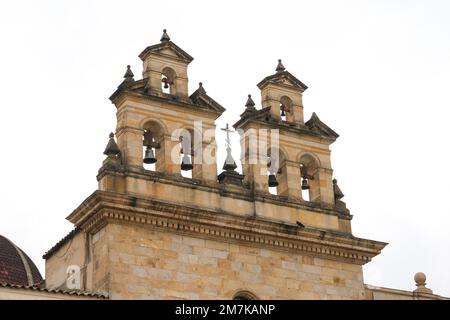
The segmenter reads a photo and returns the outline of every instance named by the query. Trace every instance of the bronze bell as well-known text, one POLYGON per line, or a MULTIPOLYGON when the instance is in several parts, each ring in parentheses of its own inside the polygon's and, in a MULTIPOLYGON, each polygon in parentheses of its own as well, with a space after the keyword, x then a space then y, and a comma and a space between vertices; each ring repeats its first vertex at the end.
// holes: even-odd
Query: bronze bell
POLYGON ((277 183, 276 176, 274 174, 270 174, 268 178, 268 183, 269 187, 274 187, 278 186, 278 181, 277 183))
POLYGON ((194 169, 190 159, 188 155, 184 154, 182 160, 181 166, 181 170, 186 171, 194 169))
POLYGON ((309 183, 308 185, 308 180, 306 178, 302 178, 301 189, 304 190, 309 190, 310 188, 309 183))
POLYGON ((286 109, 284 105, 281 105, 280 110, 281 108, 281 117, 285 117, 286 115, 286 109))
POLYGON ((145 153, 145 158, 144 156, 143 162, 147 164, 153 164, 153 163, 157 162, 157 158, 156 160, 153 149, 151 147, 147 146, 145 153))
POLYGON ((164 89, 168 89, 169 88, 169 84, 173 84, 168 78, 164 78, 161 80, 164 84, 164 89))

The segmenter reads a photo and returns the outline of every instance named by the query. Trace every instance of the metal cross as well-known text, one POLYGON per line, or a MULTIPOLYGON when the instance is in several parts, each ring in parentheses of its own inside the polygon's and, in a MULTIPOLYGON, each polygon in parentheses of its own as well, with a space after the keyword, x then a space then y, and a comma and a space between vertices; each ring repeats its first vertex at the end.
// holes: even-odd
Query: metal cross
POLYGON ((230 129, 229 124, 227 123, 225 128, 221 128, 222 131, 226 131, 227 135, 226 142, 227 148, 231 149, 231 146, 230 133, 233 133, 234 131, 230 129))

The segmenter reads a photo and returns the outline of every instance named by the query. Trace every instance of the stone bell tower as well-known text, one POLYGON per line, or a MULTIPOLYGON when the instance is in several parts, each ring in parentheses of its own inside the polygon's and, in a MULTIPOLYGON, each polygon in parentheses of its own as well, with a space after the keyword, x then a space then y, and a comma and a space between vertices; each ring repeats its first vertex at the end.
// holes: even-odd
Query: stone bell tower
POLYGON ((160 43, 147 47, 139 56, 143 62, 142 79, 136 80, 131 69, 127 68, 122 82, 110 98, 116 109, 117 121, 115 133, 111 133, 104 153, 106 157, 97 176, 98 188, 67 217, 76 228, 46 253, 46 285, 50 288, 65 287, 67 270, 79 270, 81 289, 103 293, 112 299, 358 299, 364 299, 362 267, 381 251, 385 243, 355 237, 351 230, 351 214, 342 200, 343 194, 333 178, 330 157, 330 146, 339 136, 315 115, 304 123, 302 96, 307 87, 284 68, 280 60, 274 74, 263 79, 258 85, 261 91, 261 108, 249 96, 243 114, 234 126, 241 133, 243 175, 236 171, 237 166, 231 154, 230 129, 227 124, 227 157, 222 171, 218 176, 216 163, 215 120, 226 110, 207 94, 202 84, 190 95, 188 91, 188 66, 194 58, 172 42, 165 29, 160 43), (252 143, 256 139, 256 159, 252 159, 252 143), (276 187, 276 195, 268 191, 276 187), (192 172, 189 177, 182 172, 192 172))
MULTIPOLYGON (((276 73, 265 78, 257 85, 261 92, 261 99, 262 109, 258 110, 254 107, 255 104, 250 96, 240 120, 235 124, 236 128, 246 133, 251 132, 259 141, 263 140, 257 135, 268 133, 267 156, 269 163, 276 153, 277 163, 277 172, 268 172, 270 179, 260 173, 265 171, 267 162, 260 158, 253 162, 249 159, 250 153, 243 153, 243 172, 258 194, 268 192, 268 187, 277 187, 277 195, 284 196, 293 201, 300 202, 310 201, 323 206, 334 207, 335 199, 329 147, 339 135, 322 122, 315 113, 305 124, 304 120, 302 96, 307 86, 286 70, 280 59, 276 68, 276 73), (270 132, 277 132, 277 145, 271 149, 270 132), (302 189, 307 190, 306 199, 302 199, 302 189)), ((248 147, 254 137, 245 133, 242 137, 242 145, 248 147)), ((350 224, 342 221, 342 225, 347 225, 349 231, 350 224)), ((261 148, 261 142, 258 147, 261 148)))
MULTIPOLYGON (((192 178, 213 182, 216 181, 217 169, 215 158, 216 147, 213 135, 206 136, 202 132, 215 130, 215 120, 226 110, 207 95, 201 83, 196 91, 188 97, 188 78, 187 71, 189 63, 193 60, 191 56, 171 41, 165 30, 160 43, 146 48, 139 56, 143 62, 143 80, 134 81, 134 75, 128 67, 124 81, 110 98, 117 108, 117 120, 116 135, 122 163, 128 171, 144 174, 150 173, 143 168, 143 161, 150 163, 155 163, 155 173, 162 175, 179 175, 182 168, 180 161, 176 161, 177 150, 183 151, 182 141, 188 142, 183 158, 192 166, 192 178), (207 162, 203 161, 203 155, 210 157, 212 161, 207 162), (150 157, 145 158, 144 153, 150 157)), ((109 180, 113 180, 120 185, 120 191, 138 192, 143 190, 134 190, 135 187, 144 188, 141 184, 130 184, 127 179, 106 174, 100 178, 100 190, 111 190, 109 180)))

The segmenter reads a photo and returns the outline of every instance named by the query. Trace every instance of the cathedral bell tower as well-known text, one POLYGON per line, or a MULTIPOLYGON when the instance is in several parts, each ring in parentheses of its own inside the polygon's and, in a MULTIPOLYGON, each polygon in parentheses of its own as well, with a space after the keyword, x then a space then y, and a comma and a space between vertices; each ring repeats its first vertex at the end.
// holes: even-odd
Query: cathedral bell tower
POLYGON ((251 184, 257 193, 263 194, 268 192, 270 187, 276 187, 276 194, 301 203, 319 205, 330 208, 334 208, 335 202, 329 146, 337 139, 338 134, 322 122, 315 113, 305 124, 304 120, 302 96, 307 86, 285 69, 280 59, 274 74, 266 77, 257 85, 261 92, 261 109, 256 109, 255 104, 250 96, 246 104, 246 108, 240 119, 234 126, 242 132, 241 141, 243 148, 248 148, 251 143, 251 138, 256 137, 260 142, 258 146, 259 159, 256 163, 251 161, 249 152, 242 152, 243 172, 247 182, 251 184), (267 164, 262 157, 261 134, 267 134, 267 164), (277 161, 276 170, 265 169, 268 163, 273 165, 273 161, 277 161), (276 137, 276 145, 272 143, 276 137), (261 174, 267 171, 267 175, 261 174))
POLYGON ((302 96, 307 87, 279 63, 274 74, 263 79, 258 85, 261 92, 261 106, 257 106, 249 94, 243 113, 233 127, 241 134, 243 175, 236 171, 237 165, 232 156, 230 135, 234 131, 227 125, 223 130, 227 132, 225 162, 218 176, 216 162, 215 121, 226 110, 207 94, 202 82, 191 95, 188 91, 188 66, 194 58, 172 42, 165 29, 160 42, 145 49, 139 56, 143 62, 143 78, 137 80, 128 65, 123 80, 110 98, 115 107, 117 119, 115 131, 110 134, 104 153, 106 157, 97 175, 98 188, 67 217, 76 228, 46 253, 46 286, 53 289, 70 288, 66 274, 72 269, 71 277, 79 276, 80 290, 100 292, 112 299, 362 299, 365 292, 361 267, 379 253, 386 243, 354 237, 351 228, 351 216, 333 174, 330 158, 330 146, 339 136, 314 114, 310 120, 304 122, 302 96))
MULTIPOLYGON (((139 56, 143 62, 143 79, 136 81, 129 67, 126 72, 122 83, 110 98, 117 108, 117 119, 116 136, 123 170, 146 176, 158 177, 165 176, 180 176, 181 171, 192 171, 191 178, 206 182, 216 182, 217 170, 215 159, 216 147, 213 135, 204 134, 215 130, 215 121, 225 110, 222 106, 207 95, 202 83, 192 95, 188 96, 188 64, 194 60, 191 56, 171 41, 165 29, 160 43, 146 48, 139 56), (203 161, 205 157, 209 157, 211 161, 203 161), (147 168, 145 164, 155 164, 147 168)), ((142 193, 146 186, 121 176, 101 170, 99 177, 100 190, 110 190, 142 193)))

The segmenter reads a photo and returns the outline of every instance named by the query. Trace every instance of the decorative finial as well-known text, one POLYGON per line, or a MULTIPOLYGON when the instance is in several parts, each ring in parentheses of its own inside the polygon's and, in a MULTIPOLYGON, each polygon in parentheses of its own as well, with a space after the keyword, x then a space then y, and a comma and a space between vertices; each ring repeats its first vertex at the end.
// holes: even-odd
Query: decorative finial
POLYGON ((278 61, 278 64, 276 68, 276 72, 279 73, 284 71, 285 69, 284 65, 282 63, 280 58, 278 61))
POLYGON ((162 42, 166 42, 170 41, 170 37, 168 36, 167 31, 165 28, 163 31, 163 34, 160 40, 162 42))
POLYGON ((245 103, 246 110, 252 110, 250 111, 256 110, 254 106, 255 106, 255 104, 251 97, 251 94, 249 94, 248 97, 246 104, 245 103))
POLYGON ((203 83, 201 82, 199 82, 199 87, 197 91, 202 94, 206 94, 206 92, 203 86, 203 83))
POLYGON ((335 199, 335 203, 344 197, 344 195, 337 184, 337 179, 333 179, 333 188, 335 199))
POLYGON ((102 153, 108 156, 117 156, 120 152, 120 150, 116 143, 114 139, 114 133, 111 132, 109 136, 109 140, 104 152, 102 153))
POLYGON ((127 65, 127 69, 125 74, 124 76, 125 82, 129 82, 134 81, 134 75, 132 71, 131 70, 131 66, 129 65, 127 65))
POLYGON ((225 128, 223 128, 220 130, 226 131, 227 137, 226 139, 227 155, 223 168, 223 170, 230 171, 234 171, 237 167, 237 166, 231 154, 231 146, 230 133, 235 132, 231 130, 228 123, 227 123, 225 128))
POLYGON ((428 293, 432 294, 432 290, 426 287, 426 276, 423 272, 419 272, 415 274, 414 279, 416 283, 417 289, 413 292, 428 293))

